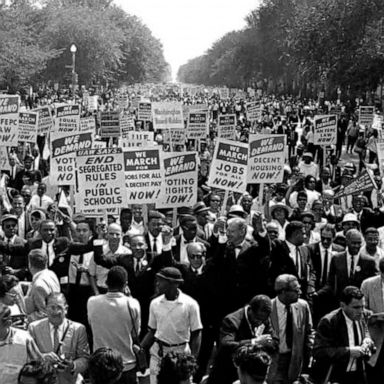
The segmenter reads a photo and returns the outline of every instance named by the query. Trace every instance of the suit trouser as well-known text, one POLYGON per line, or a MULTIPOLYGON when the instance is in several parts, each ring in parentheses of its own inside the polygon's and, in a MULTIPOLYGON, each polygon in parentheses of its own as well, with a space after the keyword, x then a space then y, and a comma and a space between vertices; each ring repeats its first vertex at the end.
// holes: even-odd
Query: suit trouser
POLYGON ((277 365, 276 372, 272 380, 268 377, 267 378, 267 382, 270 384, 289 384, 291 383, 288 378, 288 374, 290 365, 291 357, 292 356, 291 352, 287 352, 289 353, 280 353, 277 358, 277 365))
POLYGON ((160 370, 161 361, 163 356, 170 352, 179 352, 190 353, 190 348, 188 343, 180 346, 174 347, 170 347, 162 346, 160 349, 159 343, 155 341, 150 350, 150 384, 157 384, 157 377, 160 370))

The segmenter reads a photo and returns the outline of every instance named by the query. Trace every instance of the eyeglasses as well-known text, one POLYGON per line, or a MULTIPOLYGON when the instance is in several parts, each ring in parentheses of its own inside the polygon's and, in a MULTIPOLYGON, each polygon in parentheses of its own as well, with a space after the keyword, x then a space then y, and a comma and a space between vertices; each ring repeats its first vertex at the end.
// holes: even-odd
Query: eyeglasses
POLYGON ((199 259, 203 258, 204 255, 200 254, 196 254, 194 255, 189 255, 189 258, 193 260, 195 259, 199 259))

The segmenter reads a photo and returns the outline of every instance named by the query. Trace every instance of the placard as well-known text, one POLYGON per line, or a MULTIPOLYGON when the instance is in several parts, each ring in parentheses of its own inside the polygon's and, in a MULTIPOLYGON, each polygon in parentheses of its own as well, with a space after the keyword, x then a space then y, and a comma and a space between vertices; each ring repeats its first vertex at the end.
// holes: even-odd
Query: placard
POLYGON ((247 120, 251 121, 252 122, 257 121, 261 119, 262 111, 261 101, 253 101, 246 104, 246 110, 247 120))
POLYGON ((119 137, 121 136, 120 125, 120 113, 118 112, 101 112, 100 121, 100 137, 102 138, 119 137))
POLYGON ((213 159, 210 170, 208 182, 208 186, 221 189, 242 193, 244 193, 246 189, 247 166, 248 160, 248 144, 223 139, 219 139, 216 143, 213 159))
POLYGON ((174 208, 184 206, 193 206, 197 201, 197 191, 198 187, 197 180, 198 173, 197 156, 197 152, 169 152, 162 152, 162 162, 164 169, 164 178, 161 185, 161 190, 159 198, 156 202, 156 208, 174 208))
POLYGON ((138 105, 137 114, 137 118, 138 120, 147 121, 151 121, 152 119, 152 107, 150 102, 139 102, 138 105))
POLYGON ((77 132, 73 133, 67 133, 64 135, 61 133, 53 132, 51 135, 51 149, 50 172, 49 180, 51 185, 75 185, 75 169, 76 161, 75 163, 76 152, 81 149, 85 149, 92 148, 93 138, 92 132, 82 133, 77 132))
POLYGON ((377 189, 377 186, 374 180, 370 170, 364 169, 358 177, 352 180, 349 184, 345 186, 341 186, 339 191, 335 194, 334 198, 337 199, 341 197, 351 195, 355 195, 368 190, 377 189))
POLYGON ((128 204, 147 204, 155 202, 159 198, 162 179, 162 170, 160 158, 160 148, 144 148, 142 149, 124 149, 124 158, 125 182, 128 204))
POLYGON ((3 171, 10 171, 11 169, 11 167, 9 163, 9 158, 8 154, 7 147, 0 146, 0 170, 3 171))
POLYGON ((135 127, 134 119, 132 114, 128 113, 125 113, 120 116, 120 127, 122 138, 126 138, 127 137, 127 133, 131 131, 134 131, 135 127))
POLYGON ((126 137, 119 140, 119 143, 122 148, 126 148, 139 147, 143 148, 149 146, 153 146, 154 140, 154 132, 142 131, 136 132, 138 131, 131 131, 126 133, 126 137))
POLYGON ((92 132, 96 133, 96 125, 95 118, 94 116, 90 116, 88 117, 84 117, 80 119, 80 132, 92 132))
POLYGON ((185 145, 186 137, 186 130, 183 128, 179 129, 175 129, 165 130, 163 132, 163 139, 164 143, 175 145, 185 145))
POLYGON ((55 120, 55 127, 54 131, 62 134, 78 132, 80 127, 80 105, 64 105, 56 107, 55 120))
POLYGON ((192 139, 205 139, 209 131, 209 123, 208 112, 189 112, 187 123, 187 138, 192 139))
POLYGON ((326 116, 315 116, 314 121, 314 144, 323 146, 332 145, 336 144, 337 134, 337 115, 328 115, 326 116))
POLYGON ((173 129, 183 129, 184 127, 183 113, 182 108, 182 104, 178 102, 152 102, 152 110, 153 124, 154 130, 173 129))
POLYGON ((372 106, 360 106, 359 109, 359 124, 364 125, 370 125, 373 123, 375 108, 372 106))
POLYGON ((18 135, 18 141, 23 142, 35 144, 37 140, 38 115, 39 113, 33 112, 19 112, 18 135))
POLYGON ((53 126, 53 121, 50 107, 41 107, 34 110, 32 111, 38 112, 38 127, 37 131, 39 135, 47 135, 52 130, 53 126))
POLYGON ((260 183, 281 183, 283 180, 285 159, 286 135, 267 135, 253 134, 249 136, 249 154, 247 178, 247 182, 251 184, 260 183))
POLYGON ((18 142, 18 131, 19 105, 19 96, 9 95, 0 95, 0 146, 6 147, 9 146, 17 146, 18 142))
POLYGON ((125 185, 124 165, 124 156, 121 148, 107 148, 105 149, 88 149, 77 151, 76 158, 76 165, 78 180, 78 189, 75 195, 76 208, 80 210, 91 209, 119 208, 127 206, 127 197, 125 185))
POLYGON ((234 114, 231 114, 227 115, 220 115, 218 119, 218 137, 223 139, 230 140, 235 140, 236 136, 236 115, 234 114))

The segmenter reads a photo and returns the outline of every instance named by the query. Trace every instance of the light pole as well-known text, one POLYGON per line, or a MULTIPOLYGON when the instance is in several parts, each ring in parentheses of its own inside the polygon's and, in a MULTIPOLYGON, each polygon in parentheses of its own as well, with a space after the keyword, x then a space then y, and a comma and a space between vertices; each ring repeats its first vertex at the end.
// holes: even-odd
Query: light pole
POLYGON ((70 48, 70 52, 72 53, 72 88, 73 96, 75 96, 76 78, 75 64, 77 48, 75 44, 72 44, 70 48))

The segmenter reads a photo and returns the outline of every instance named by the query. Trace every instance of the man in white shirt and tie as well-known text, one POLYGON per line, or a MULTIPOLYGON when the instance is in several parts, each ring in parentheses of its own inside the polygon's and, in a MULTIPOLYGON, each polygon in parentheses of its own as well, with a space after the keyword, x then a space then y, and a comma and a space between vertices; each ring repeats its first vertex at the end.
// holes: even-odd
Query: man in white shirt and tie
POLYGON ((162 229, 164 225, 165 216, 157 211, 150 211, 148 215, 148 231, 146 235, 145 234, 145 239, 147 243, 148 248, 147 253, 148 261, 150 262, 158 255, 162 253, 163 243, 161 233, 162 229))

